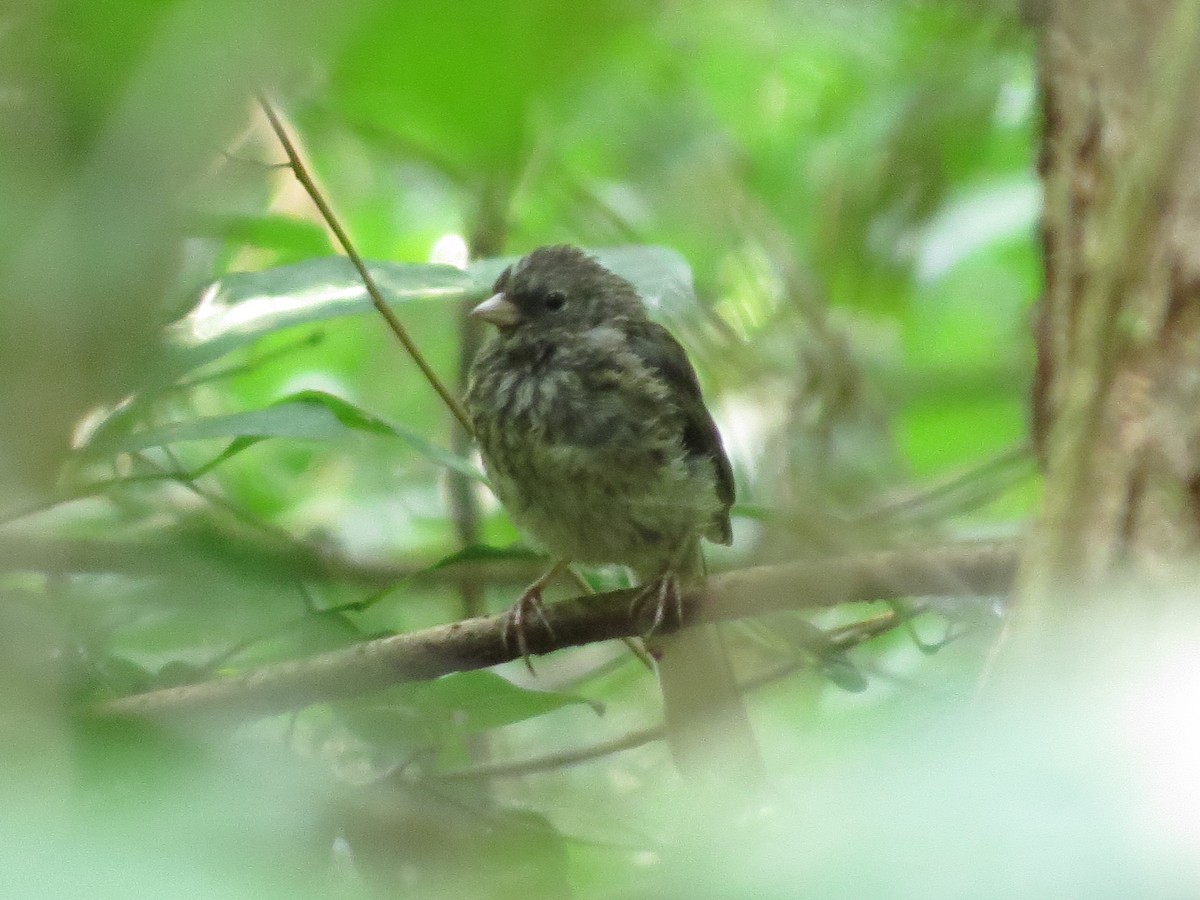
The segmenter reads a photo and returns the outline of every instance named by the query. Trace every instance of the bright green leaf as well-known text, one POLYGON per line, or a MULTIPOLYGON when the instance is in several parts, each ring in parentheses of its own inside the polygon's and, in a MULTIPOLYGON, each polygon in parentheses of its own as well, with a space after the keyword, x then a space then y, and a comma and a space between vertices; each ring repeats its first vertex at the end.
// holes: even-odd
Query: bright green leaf
MULTIPOLYGON (((372 310, 372 305, 358 273, 346 257, 332 256, 254 272, 234 273, 212 284, 189 314, 168 327, 166 337, 172 371, 182 373, 281 329, 372 310)), ((368 263, 368 270, 390 305, 421 299, 459 299, 473 286, 467 274, 450 266, 390 263, 368 263)))
MULTIPOLYGON (((332 256, 254 272, 234 273, 210 285, 193 311, 167 328, 169 371, 183 373, 276 331, 341 316, 370 312, 373 308, 359 275, 346 257, 332 256)), ((485 292, 502 269, 516 258, 483 259, 464 271, 445 265, 368 262, 369 271, 390 305, 417 300, 458 300, 472 292, 485 292)), ((656 246, 628 246, 593 251, 603 264, 634 283, 653 309, 672 310, 692 301, 691 268, 676 251, 656 246)))
POLYGON ((194 227, 198 233, 222 238, 236 243, 273 250, 299 258, 328 256, 334 251, 325 230, 317 222, 280 215, 251 216, 247 215, 206 215, 195 218, 194 227))

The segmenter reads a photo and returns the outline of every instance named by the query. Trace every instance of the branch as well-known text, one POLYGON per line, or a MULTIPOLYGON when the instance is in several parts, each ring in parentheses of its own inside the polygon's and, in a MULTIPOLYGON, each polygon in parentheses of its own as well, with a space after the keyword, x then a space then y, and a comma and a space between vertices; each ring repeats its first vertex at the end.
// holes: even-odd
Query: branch
MULTIPOLYGON (((503 615, 492 615, 374 640, 311 658, 273 664, 229 678, 164 689, 103 702, 94 709, 101 716, 207 715, 236 719, 273 715, 315 703, 356 696, 399 683, 434 678, 450 673, 490 667, 519 657, 515 647, 505 640, 503 615)), ((1018 560, 1016 543, 954 543, 937 547, 864 553, 833 559, 748 568, 708 578, 705 597, 693 592, 683 599, 684 624, 725 621, 784 610, 812 610, 848 602, 895 599, 918 596, 993 596, 1009 590, 1018 560)), ((639 605, 638 615, 630 610, 638 589, 633 588, 561 601, 546 608, 547 629, 535 621, 527 631, 529 651, 537 655, 608 639, 643 635, 650 626, 648 604, 639 605)), ((678 624, 670 621, 661 630, 676 631, 678 624)))
POLYGON ((344 251, 358 272, 373 304, 437 393, 469 434, 473 431, 469 418, 458 400, 441 381, 393 311, 387 304, 364 262, 302 161, 294 144, 286 132, 276 112, 265 96, 260 95, 258 99, 271 127, 288 157, 289 164, 296 177, 314 202, 344 251))

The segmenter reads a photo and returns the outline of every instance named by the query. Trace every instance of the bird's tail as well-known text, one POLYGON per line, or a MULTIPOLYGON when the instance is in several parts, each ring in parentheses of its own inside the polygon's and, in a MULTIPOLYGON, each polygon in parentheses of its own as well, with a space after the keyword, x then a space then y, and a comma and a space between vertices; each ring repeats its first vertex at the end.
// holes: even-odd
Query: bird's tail
MULTIPOLYGON (((715 625, 699 625, 648 640, 648 648, 657 659, 668 744, 677 767, 685 778, 717 788, 754 789, 764 778, 764 769, 759 749, 719 631, 715 625)), ((697 547, 677 570, 682 589, 686 591, 703 584, 703 559, 697 547)))

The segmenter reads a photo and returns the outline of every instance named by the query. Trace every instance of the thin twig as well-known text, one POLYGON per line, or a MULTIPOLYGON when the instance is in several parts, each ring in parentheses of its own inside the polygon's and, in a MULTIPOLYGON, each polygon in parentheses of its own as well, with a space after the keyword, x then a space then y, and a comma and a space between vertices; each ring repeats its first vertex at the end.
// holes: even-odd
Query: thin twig
POLYGON ((458 399, 446 388, 386 301, 346 232, 317 186, 273 107, 264 95, 259 94, 258 100, 271 126, 286 154, 295 176, 308 193, 360 276, 373 304, 434 389, 469 434, 473 431, 470 420, 458 399))
MULTIPOLYGON (((660 724, 626 732, 618 737, 576 748, 524 759, 498 761, 493 763, 471 766, 430 774, 430 779, 438 781, 466 781, 484 778, 507 777, 516 777, 561 769, 589 762, 665 739, 666 727, 660 724)), ((793 662, 780 677, 794 671, 802 664, 793 662)))

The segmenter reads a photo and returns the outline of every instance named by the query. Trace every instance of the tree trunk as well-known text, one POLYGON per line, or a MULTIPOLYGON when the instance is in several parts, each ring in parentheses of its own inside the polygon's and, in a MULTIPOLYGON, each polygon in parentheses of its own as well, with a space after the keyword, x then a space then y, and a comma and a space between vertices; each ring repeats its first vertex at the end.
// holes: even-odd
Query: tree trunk
POLYGON ((1028 645, 1050 621, 1068 619, 1120 582, 1148 601, 1200 548, 1200 99, 1197 61, 1200 4, 1194 0, 1051 0, 1040 7, 1038 62, 1045 124, 1039 166, 1046 194, 1043 224, 1045 286, 1036 329, 1039 362, 1033 400, 1033 429, 1046 475, 1044 508, 1023 562, 1009 635, 1014 645, 1028 645))

